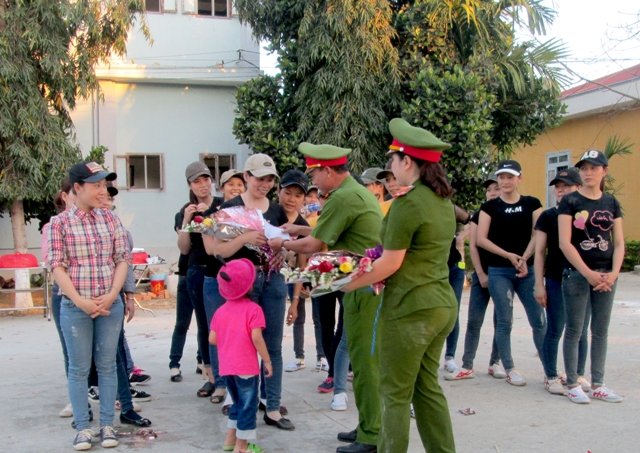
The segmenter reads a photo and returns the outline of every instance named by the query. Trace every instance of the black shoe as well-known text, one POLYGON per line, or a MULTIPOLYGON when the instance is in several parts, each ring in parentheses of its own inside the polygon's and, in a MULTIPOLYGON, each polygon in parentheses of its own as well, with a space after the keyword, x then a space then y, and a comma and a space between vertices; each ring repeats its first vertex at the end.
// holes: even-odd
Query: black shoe
MULTIPOLYGON (((279 411, 282 416, 286 416, 288 415, 288 411, 286 407, 284 406, 279 406, 279 411)), ((259 411, 266 412, 266 406, 261 402, 260 401, 258 407, 259 411)))
MULTIPOLYGON (((90 422, 93 421, 93 413, 91 409, 89 409, 89 420, 90 422)), ((75 429, 76 429, 76 424, 74 419, 71 424, 72 428, 75 429)))
POLYGON ((263 419, 266 424, 270 426, 276 426, 278 429, 291 431, 295 430, 295 427, 291 421, 283 417, 276 421, 268 417, 265 412, 263 419))
POLYGON ((338 433, 337 438, 340 441, 345 442, 352 443, 356 442, 357 436, 357 429, 355 429, 349 432, 342 432, 338 433))
POLYGON ((134 387, 130 387, 131 397, 132 395, 132 400, 136 402, 146 402, 151 401, 152 398, 151 395, 143 391, 139 390, 134 387))
POLYGON ((224 416, 228 416, 230 412, 231 406, 233 405, 223 405, 221 411, 224 416))
POLYGON ((132 410, 120 414, 120 422, 125 424, 134 425, 142 428, 150 426, 152 424, 150 420, 142 417, 136 413, 132 410))
POLYGON ((356 442, 349 445, 338 447, 336 451, 338 453, 377 453, 377 446, 375 445, 364 444, 356 442))

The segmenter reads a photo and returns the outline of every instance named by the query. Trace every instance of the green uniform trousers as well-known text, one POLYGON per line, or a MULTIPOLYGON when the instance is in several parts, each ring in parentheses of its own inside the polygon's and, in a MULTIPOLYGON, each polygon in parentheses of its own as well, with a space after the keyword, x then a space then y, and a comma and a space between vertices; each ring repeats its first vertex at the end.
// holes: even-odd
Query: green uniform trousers
POLYGON ((417 311, 395 320, 380 320, 378 334, 380 338, 380 391, 382 402, 382 422, 378 445, 378 453, 406 453, 408 448, 410 427, 410 403, 413 402, 418 430, 427 453, 455 453, 455 445, 448 404, 438 381, 438 369, 441 354, 445 340, 454 327, 457 315, 457 307, 438 307, 417 311))
POLYGON ((381 419, 381 403, 378 389, 379 381, 379 341, 376 341, 374 355, 371 354, 374 325, 377 311, 380 301, 380 296, 375 295, 370 288, 363 288, 346 294, 343 301, 344 309, 344 326, 346 333, 349 356, 354 374, 353 387, 356 406, 358 410, 359 422, 357 429, 357 442, 372 445, 377 445, 381 419))

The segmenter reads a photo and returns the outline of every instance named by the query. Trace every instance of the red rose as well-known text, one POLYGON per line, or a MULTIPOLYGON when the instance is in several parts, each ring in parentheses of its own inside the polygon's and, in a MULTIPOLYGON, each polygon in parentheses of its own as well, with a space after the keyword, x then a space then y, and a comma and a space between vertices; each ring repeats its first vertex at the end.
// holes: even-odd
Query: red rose
POLYGON ((203 217, 201 216, 196 216, 192 219, 197 223, 202 223, 203 219, 203 217))
POLYGON ((333 270, 333 266, 330 262, 326 261, 324 261, 319 264, 318 269, 320 273, 327 273, 332 271, 333 270))

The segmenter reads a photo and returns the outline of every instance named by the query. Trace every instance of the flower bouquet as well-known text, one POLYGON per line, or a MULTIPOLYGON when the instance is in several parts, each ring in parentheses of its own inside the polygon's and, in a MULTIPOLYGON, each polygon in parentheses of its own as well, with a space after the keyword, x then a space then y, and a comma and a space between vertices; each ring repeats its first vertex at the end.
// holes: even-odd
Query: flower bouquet
POLYGON ((313 297, 337 291, 341 289, 356 278, 366 272, 370 272, 372 268, 372 259, 364 256, 347 251, 336 251, 315 253, 309 258, 307 266, 303 269, 298 268, 294 269, 288 268, 284 268, 280 271, 285 277, 287 283, 311 282, 312 288, 309 294, 313 297))
MULTIPOLYGON (((219 211, 213 214, 213 219, 211 227, 203 231, 204 234, 215 236, 225 241, 229 241, 249 231, 257 231, 261 232, 269 239, 277 237, 282 237, 286 239, 290 239, 289 235, 265 221, 262 212, 258 209, 242 206, 237 206, 219 210, 219 211)), ((265 255, 270 260, 274 257, 274 253, 268 245, 258 246, 246 243, 245 247, 265 255)))
MULTIPOLYGON (((381 257, 383 252, 383 248, 381 244, 377 244, 375 248, 370 249, 366 249, 366 257, 373 261, 381 257)), ((371 285, 373 290, 374 294, 379 295, 382 290, 384 289, 385 285, 385 281, 381 281, 375 283, 371 285)))
POLYGON ((190 233, 202 233, 207 230, 213 226, 214 222, 211 218, 205 217, 199 216, 201 215, 196 215, 191 222, 182 226, 182 231, 190 233))

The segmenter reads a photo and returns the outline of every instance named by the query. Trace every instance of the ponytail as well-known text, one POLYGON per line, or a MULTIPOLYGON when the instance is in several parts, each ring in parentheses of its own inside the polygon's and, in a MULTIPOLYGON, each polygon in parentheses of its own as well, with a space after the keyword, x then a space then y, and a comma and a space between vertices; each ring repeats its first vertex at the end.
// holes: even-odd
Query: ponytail
MULTIPOLYGON (((444 169, 440 163, 426 161, 406 155, 419 166, 419 176, 422 183, 434 191, 439 196, 446 199, 450 199, 456 192, 451 186, 444 170, 444 169)), ((402 157, 407 154, 402 153, 397 153, 402 157)))
POLYGON ((199 202, 197 197, 194 192, 190 189, 189 192, 189 204, 199 205, 198 204, 199 202))

